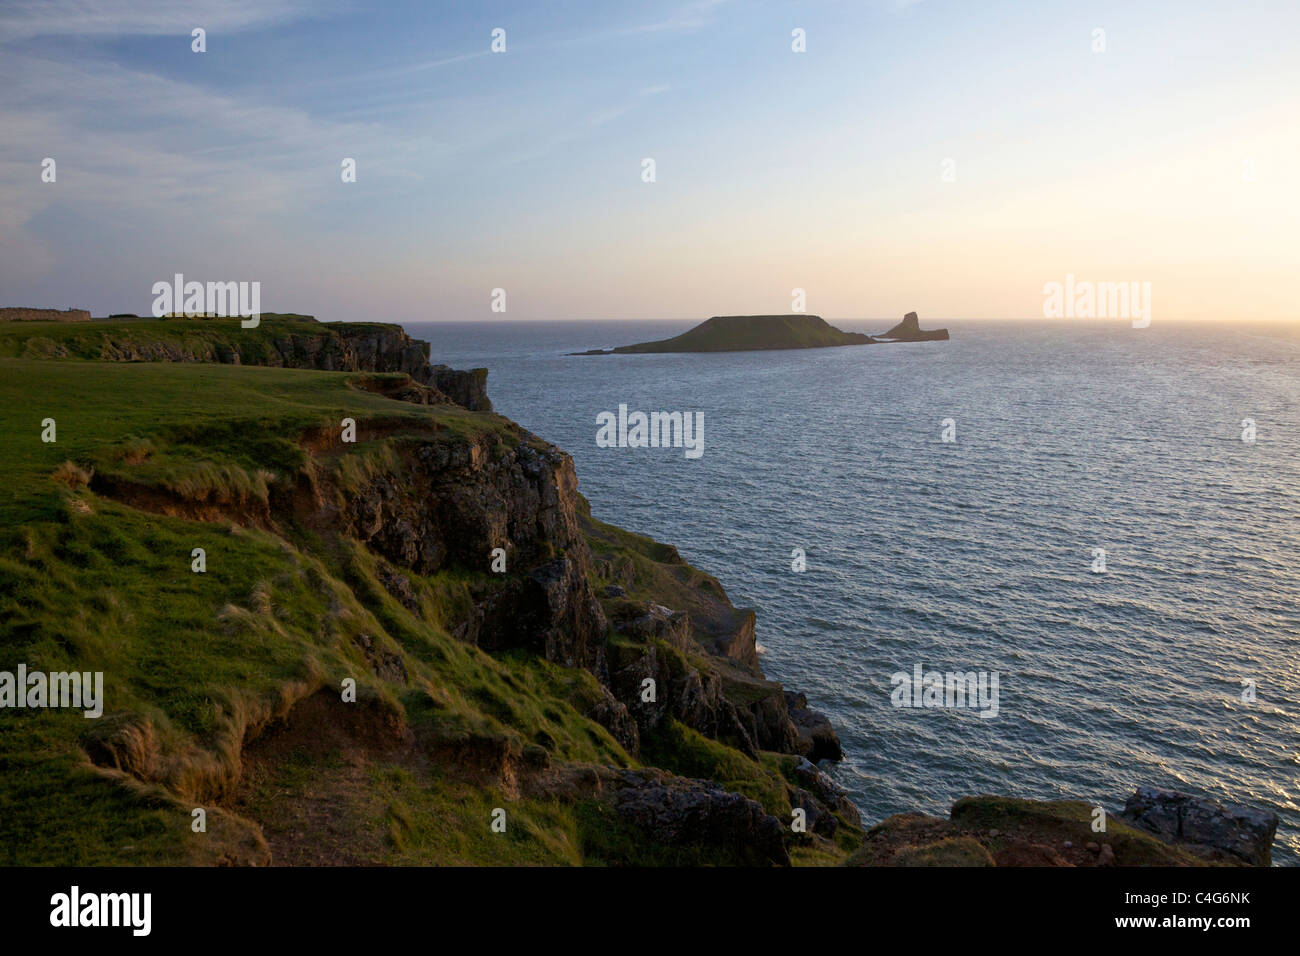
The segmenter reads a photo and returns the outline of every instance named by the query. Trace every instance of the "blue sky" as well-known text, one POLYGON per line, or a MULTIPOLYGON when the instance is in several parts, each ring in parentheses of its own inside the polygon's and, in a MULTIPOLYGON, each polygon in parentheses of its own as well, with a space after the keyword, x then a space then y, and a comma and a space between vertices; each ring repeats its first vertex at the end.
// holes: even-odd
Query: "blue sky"
POLYGON ((444 3, 367 3, 237 0, 221 3, 0 1, 0 304, 148 312, 151 285, 178 272, 200 280, 260 280, 263 309, 307 311, 326 319, 493 320, 491 290, 506 289, 509 319, 683 317, 790 310, 792 288, 805 288, 809 311, 832 317, 1041 317, 1043 284, 1065 278, 1152 282, 1155 318, 1298 319, 1300 259, 1300 5, 1293 2, 980 2, 952 0, 444 3), (358 182, 340 182, 342 158, 357 159, 358 182), (207 53, 191 53, 191 28, 207 30, 207 53), (490 53, 491 30, 506 29, 506 53, 490 53), (40 181, 42 158, 57 160, 57 182, 40 181), (806 31, 807 53, 791 51, 792 29, 806 31), (643 158, 656 160, 656 182, 641 182, 643 158), (1105 53, 1092 51, 1095 28, 1105 29, 1105 53))

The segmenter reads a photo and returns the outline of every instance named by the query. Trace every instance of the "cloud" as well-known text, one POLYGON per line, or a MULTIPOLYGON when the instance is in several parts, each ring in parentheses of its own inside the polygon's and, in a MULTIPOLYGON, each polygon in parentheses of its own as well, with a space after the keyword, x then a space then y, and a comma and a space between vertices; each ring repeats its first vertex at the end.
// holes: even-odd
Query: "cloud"
POLYGON ((96 37, 186 35, 195 27, 230 33, 266 27, 307 17, 335 12, 342 7, 342 3, 307 0, 227 0, 198 8, 170 0, 19 0, 0 7, 0 43, 46 36, 73 36, 96 37))
MULTIPOLYGON (((348 147, 387 138, 386 132, 373 123, 344 123, 322 120, 299 109, 250 103, 178 81, 103 62, 60 61, 11 51, 0 58, 0 86, 9 91, 0 110, 0 124, 7 132, 0 144, 0 235, 8 245, 42 209, 74 203, 86 216, 92 208, 129 209, 134 216, 150 211, 165 216, 191 218, 200 213, 206 228, 247 224, 304 201, 318 184, 337 177, 337 165, 348 147), (40 183, 40 160, 48 155, 56 160, 59 176, 54 184, 40 183)), ((405 151, 395 146, 382 155, 397 162, 405 151)))
POLYGON ((635 34, 670 32, 692 32, 703 28, 713 23, 715 19, 715 11, 731 0, 695 0, 678 9, 666 18, 630 27, 620 32, 635 34))

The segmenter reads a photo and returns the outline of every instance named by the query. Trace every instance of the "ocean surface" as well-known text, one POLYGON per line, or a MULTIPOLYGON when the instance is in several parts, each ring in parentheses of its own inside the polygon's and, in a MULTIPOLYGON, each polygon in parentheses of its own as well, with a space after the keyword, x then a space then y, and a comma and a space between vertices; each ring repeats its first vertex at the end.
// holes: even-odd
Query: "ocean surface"
MULTIPOLYGON (((1280 815, 1274 862, 1300 863, 1300 325, 1161 324, 1137 331, 1127 323, 949 321, 952 341, 773 352, 572 357, 567 352, 668 337, 694 322, 605 322, 409 324, 410 334, 431 341, 434 362, 489 368, 488 390, 497 410, 570 452, 597 517, 676 545, 685 559, 717 576, 735 604, 756 608, 763 669, 832 717, 848 757, 828 771, 847 788, 869 822, 909 809, 945 815, 954 798, 975 793, 1082 799, 1116 812, 1137 785, 1170 787, 1273 810, 1280 815), (636 410, 704 413, 703 456, 690 460, 681 448, 597 448, 597 414, 636 410), (891 674, 928 670, 997 673, 998 716, 967 709, 894 707, 891 674), (806 552, 806 571, 791 570, 796 547, 806 552), (1242 441, 1245 419, 1254 421, 1255 442, 1242 441), (947 418, 956 441, 942 441, 947 418)), ((844 330, 881 331, 893 322, 839 321, 844 330)))

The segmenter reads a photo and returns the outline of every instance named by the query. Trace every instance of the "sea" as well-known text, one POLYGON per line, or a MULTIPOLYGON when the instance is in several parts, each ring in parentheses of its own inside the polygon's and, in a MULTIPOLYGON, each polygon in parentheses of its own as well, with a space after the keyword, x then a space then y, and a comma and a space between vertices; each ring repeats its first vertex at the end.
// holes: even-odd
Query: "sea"
MULTIPOLYGON (((693 326, 691 321, 484 322, 406 324, 408 333, 432 343, 432 360, 458 367, 485 366, 495 409, 569 452, 596 517, 675 545, 686 560, 718 577, 735 605, 755 608, 763 670, 832 718, 847 756, 826 770, 847 789, 869 823, 906 810, 946 816, 954 799, 980 793, 1086 801, 1115 814, 1138 785, 1171 788, 1278 813, 1274 865, 1300 865, 1300 324, 1131 322, 947 320, 951 341, 804 350, 580 357, 565 353, 670 337, 693 326), (703 450, 598 446, 598 415, 625 411, 702 413, 703 450), (975 673, 997 699, 932 707, 912 691, 918 667, 923 674, 975 673)), ((882 332, 892 321, 832 320, 846 331, 882 332)))

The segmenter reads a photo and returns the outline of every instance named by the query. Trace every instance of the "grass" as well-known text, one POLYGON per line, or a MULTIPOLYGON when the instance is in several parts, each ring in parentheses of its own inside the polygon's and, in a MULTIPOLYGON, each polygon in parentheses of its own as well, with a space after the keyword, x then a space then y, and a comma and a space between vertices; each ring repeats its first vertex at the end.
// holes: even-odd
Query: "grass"
MULTIPOLYGON (((246 731, 279 713, 297 696, 353 676, 365 692, 385 697, 420 731, 449 738, 478 735, 546 740, 553 757, 629 766, 628 754, 578 709, 594 692, 594 677, 524 657, 500 660, 451 638, 440 624, 466 605, 473 576, 453 571, 433 576, 408 575, 424 611, 416 616, 396 602, 376 579, 377 560, 353 542, 323 539, 297 527, 283 534, 141 511, 87 487, 114 478, 188 498, 265 500, 273 486, 292 482, 308 459, 295 437, 355 417, 363 439, 328 463, 354 479, 386 464, 403 433, 456 442, 486 435, 498 442, 518 441, 518 430, 503 419, 456 408, 407 406, 347 385, 348 374, 236 366, 0 359, 0 655, 0 669, 103 671, 106 719, 126 715, 151 727, 159 742, 161 778, 169 787, 145 800, 90 769, 82 752, 98 723, 62 710, 0 710, 0 864, 193 861, 187 801, 220 801, 223 765, 236 760, 246 731), (374 675, 357 641, 362 634, 406 663, 410 686, 393 685, 374 675), (385 422, 386 440, 364 441, 371 422, 385 422), (40 441, 44 418, 56 420, 56 443, 40 441), (191 571, 193 549, 206 551, 206 573, 191 571)), ((394 858, 433 859, 415 823, 386 825, 399 837, 387 843, 394 858)), ((573 859, 572 853, 538 855, 515 839, 502 842, 492 859, 527 861, 573 859)), ((42 326, 40 330, 76 342, 77 328, 42 326)), ((397 793, 393 799, 415 810, 423 804, 418 793, 397 793)), ((0 344, 21 339, 11 327, 0 326, 0 344)))
MULTIPOLYGON (((105 716, 96 722, 66 710, 0 710, 0 865, 193 864, 243 858, 261 838, 238 814, 260 821, 273 844, 307 828, 321 847, 303 849, 304 862, 519 864, 744 862, 658 847, 609 817, 604 803, 532 799, 430 761, 421 748, 501 747, 534 760, 619 767, 639 765, 604 728, 585 716, 602 695, 594 676, 516 650, 493 655, 451 637, 449 630, 496 581, 485 572, 451 568, 427 575, 391 567, 359 543, 284 509, 285 496, 308 478, 346 494, 380 473, 400 474, 419 443, 474 441, 496 456, 531 437, 503 418, 453 407, 407 405, 354 385, 352 374, 199 363, 77 361, 69 356, 97 357, 104 335, 194 343, 194 336, 229 335, 237 323, 176 321, 0 328, 0 670, 104 672, 105 716), (249 741, 322 693, 334 699, 345 677, 357 681, 361 698, 422 743, 404 754, 288 754, 241 775, 249 741), (140 779, 95 769, 86 755, 120 744, 126 731, 147 742, 119 757, 148 764, 140 779), (344 417, 359 424, 355 445, 333 441, 344 417), (208 834, 192 834, 190 810, 210 808, 208 834), (486 823, 497 806, 508 812, 507 834, 493 834, 486 823), (383 583, 396 570, 410 585, 400 602, 383 583), (44 419, 55 419, 56 442, 41 441, 44 419), (404 682, 374 663, 400 661, 404 682), (275 523, 252 520, 279 500, 275 523), (207 570, 192 571, 193 551, 202 548, 207 570), (344 842, 328 838, 340 826, 352 835, 344 842)), ((671 720, 647 742, 640 762, 716 780, 786 819, 790 813, 781 758, 765 754, 758 761, 671 720)), ((723 593, 715 580, 680 562, 672 548, 585 518, 596 545, 636 566, 640 592, 689 604, 701 593, 723 593)), ((805 866, 843 858, 829 846, 796 847, 805 866)), ((670 653, 681 666, 708 666, 706 659, 670 653)), ((282 323, 256 332, 265 338, 297 327, 282 323)))

